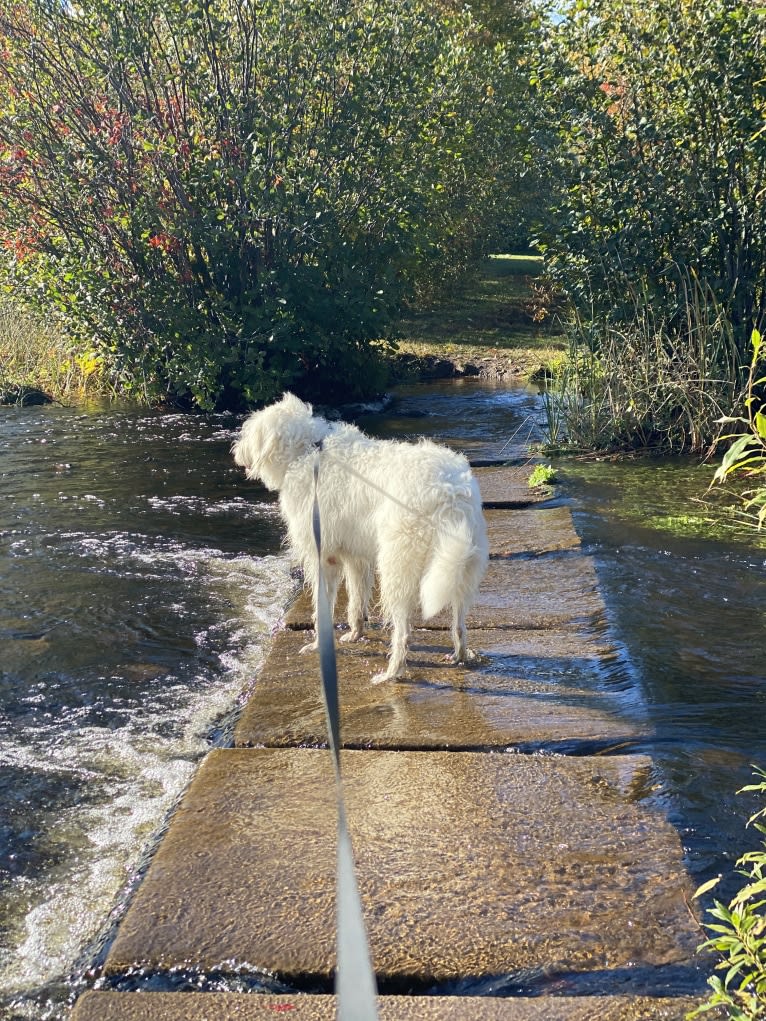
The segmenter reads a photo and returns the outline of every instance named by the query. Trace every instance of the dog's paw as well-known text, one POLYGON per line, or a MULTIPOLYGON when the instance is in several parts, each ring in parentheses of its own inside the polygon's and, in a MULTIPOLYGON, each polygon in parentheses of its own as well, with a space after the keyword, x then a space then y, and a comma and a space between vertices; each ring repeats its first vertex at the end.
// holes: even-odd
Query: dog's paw
POLYGON ((305 644, 300 648, 299 653, 301 655, 317 651, 318 647, 318 643, 316 639, 313 641, 305 644))
POLYGON ((481 655, 468 647, 462 655, 453 652, 445 657, 445 661, 449 664, 454 666, 461 665, 467 665, 476 664, 481 662, 481 655))
POLYGON ((390 666, 386 669, 375 674, 371 679, 371 683, 376 685, 381 683, 397 681, 408 676, 406 666, 403 666, 397 670, 392 670, 390 666))
POLYGON ((362 631, 348 631, 340 636, 339 641, 343 643, 350 643, 364 640, 364 636, 362 631))
POLYGON ((391 680, 395 680, 397 677, 390 675, 388 671, 381 671, 372 676, 371 680, 371 684, 375 685, 383 683, 391 680))

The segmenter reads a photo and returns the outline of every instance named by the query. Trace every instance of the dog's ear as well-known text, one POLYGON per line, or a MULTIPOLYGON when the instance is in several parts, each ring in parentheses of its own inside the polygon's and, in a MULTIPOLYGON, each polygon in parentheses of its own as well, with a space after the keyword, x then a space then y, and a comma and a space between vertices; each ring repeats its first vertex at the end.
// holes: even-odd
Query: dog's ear
POLYGON ((246 469, 246 473, 249 478, 257 477, 257 466, 267 452, 264 448, 265 447, 261 415, 255 412, 243 423, 239 437, 232 446, 231 450, 236 464, 246 469))
POLYGON ((311 417, 313 413, 312 405, 302 400, 290 392, 286 391, 283 395, 281 403, 288 410, 293 414, 303 414, 307 417, 311 417))

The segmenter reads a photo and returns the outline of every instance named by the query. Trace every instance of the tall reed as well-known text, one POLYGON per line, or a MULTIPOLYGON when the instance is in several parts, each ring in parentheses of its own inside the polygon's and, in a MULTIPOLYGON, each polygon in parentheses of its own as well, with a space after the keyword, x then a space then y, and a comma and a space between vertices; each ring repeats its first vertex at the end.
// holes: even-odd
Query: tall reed
POLYGON ((679 452, 701 452, 711 446, 720 430, 718 420, 741 400, 745 373, 740 365, 732 326, 707 287, 689 274, 681 282, 679 307, 674 314, 654 309, 647 293, 633 295, 633 318, 616 322, 595 314, 590 320, 576 314, 569 326, 570 357, 545 394, 548 446, 610 451, 646 449, 679 452))

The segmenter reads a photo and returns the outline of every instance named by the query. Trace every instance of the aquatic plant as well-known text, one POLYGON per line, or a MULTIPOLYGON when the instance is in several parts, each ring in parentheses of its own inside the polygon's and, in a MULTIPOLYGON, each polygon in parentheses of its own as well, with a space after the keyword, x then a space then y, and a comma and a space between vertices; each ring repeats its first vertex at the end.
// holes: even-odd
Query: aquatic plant
MULTIPOLYGON (((744 475, 748 478, 762 478, 766 472, 766 405, 759 391, 766 383, 766 375, 756 378, 759 365, 763 358, 763 339, 759 331, 754 330, 751 338, 752 354, 744 403, 745 416, 724 417, 719 420, 723 425, 731 423, 744 427, 744 431, 728 433, 720 438, 719 442, 731 442, 723 457, 722 461, 715 473, 713 482, 723 483, 735 475, 744 475)), ((766 485, 746 489, 742 495, 745 511, 755 514, 760 529, 766 521, 766 485)))
POLYGON ((621 321, 597 314, 595 309, 587 316, 575 311, 569 326, 569 359, 544 393, 548 447, 595 450, 623 450, 650 449, 668 452, 704 452, 714 440, 721 415, 735 404, 739 388, 737 381, 737 354, 732 325, 710 289, 691 272, 683 279, 683 318, 681 324, 652 306, 646 293, 636 294, 631 316, 621 321))
MULTIPOLYGON (((747 880, 727 906, 717 900, 708 912, 717 921, 702 923, 713 935, 698 949, 716 951, 722 956, 715 971, 726 971, 723 977, 712 975, 708 982, 713 991, 709 999, 686 1017, 693 1018, 712 1009, 724 1008, 730 1021, 755 1021, 766 1017, 766 864, 766 840, 762 840, 760 849, 746 853, 737 862, 737 872, 747 880)), ((740 792, 755 792, 766 796, 766 770, 754 767, 760 782, 744 786, 740 792)), ((766 835, 766 806, 751 816, 747 824, 766 835)), ((718 885, 720 876, 702 885, 695 893, 698 898, 718 885)))
POLYGON ((537 464, 533 470, 528 480, 528 485, 530 489, 539 486, 552 484, 556 479, 556 471, 551 465, 537 464))

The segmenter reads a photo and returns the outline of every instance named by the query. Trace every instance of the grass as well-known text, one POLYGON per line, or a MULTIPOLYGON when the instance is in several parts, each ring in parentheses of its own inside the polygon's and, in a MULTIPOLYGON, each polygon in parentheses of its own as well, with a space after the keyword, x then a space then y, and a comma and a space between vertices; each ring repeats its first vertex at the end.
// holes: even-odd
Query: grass
POLYGON ((71 402, 102 394, 107 390, 102 376, 100 361, 94 355, 77 353, 72 344, 55 329, 7 304, 0 304, 0 403, 21 403, 31 391, 41 392, 58 401, 71 402))
POLYGON ((720 433, 721 418, 740 403, 741 376, 733 327, 726 314, 705 285, 690 274, 684 279, 683 306, 670 314, 654 303, 646 287, 633 295, 634 308, 630 320, 612 320, 605 314, 591 320, 574 317, 569 332, 570 356, 563 371, 548 392, 546 402, 548 445, 550 449, 618 451, 707 452, 720 433))
POLYGON ((474 274, 452 289, 449 294, 422 305, 400 322, 398 343, 399 353, 419 357, 435 356, 461 364, 469 363, 494 364, 500 375, 514 375, 530 377, 563 361, 567 347, 558 320, 559 307, 554 294, 541 278, 541 260, 538 256, 501 254, 485 259, 474 274))

